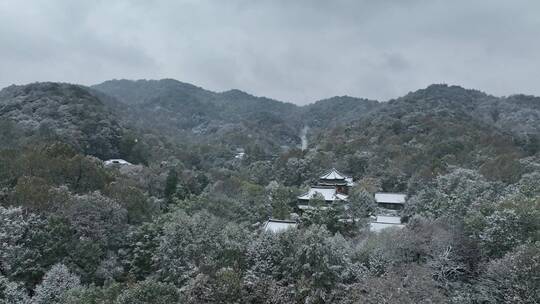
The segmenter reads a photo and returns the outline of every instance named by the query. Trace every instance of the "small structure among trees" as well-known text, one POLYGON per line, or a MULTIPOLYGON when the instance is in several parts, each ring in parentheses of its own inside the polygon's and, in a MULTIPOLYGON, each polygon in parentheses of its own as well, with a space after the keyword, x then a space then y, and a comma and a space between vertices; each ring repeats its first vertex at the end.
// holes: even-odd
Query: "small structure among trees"
POLYGON ((370 230, 377 232, 387 228, 395 227, 396 228, 401 228, 404 226, 401 221, 401 212, 404 208, 406 201, 406 194, 394 193, 375 193, 375 200, 377 204, 377 209, 376 214, 374 217, 374 221, 370 223, 370 230))
POLYGON ((125 160, 121 159, 110 159, 105 161, 104 160, 104 165, 107 166, 111 166, 118 165, 116 166, 132 165, 131 163, 125 160))
POLYGON ((243 148, 240 148, 236 149, 236 152, 234 158, 240 160, 244 159, 246 155, 246 153, 244 149, 243 148))
POLYGON ((378 207, 385 209, 392 210, 403 210, 406 200, 406 196, 405 194, 395 193, 380 193, 380 192, 375 194, 375 199, 378 207))
POLYGON ((375 217, 375 221, 374 221, 370 223, 370 231, 377 232, 387 228, 401 228, 405 226, 401 223, 401 217, 397 216, 386 216, 378 215, 376 216, 375 217))
POLYGON ((264 231, 267 232, 277 233, 286 231, 286 230, 294 228, 297 228, 298 224, 296 221, 291 220, 287 220, 269 219, 266 223, 264 227, 264 231))

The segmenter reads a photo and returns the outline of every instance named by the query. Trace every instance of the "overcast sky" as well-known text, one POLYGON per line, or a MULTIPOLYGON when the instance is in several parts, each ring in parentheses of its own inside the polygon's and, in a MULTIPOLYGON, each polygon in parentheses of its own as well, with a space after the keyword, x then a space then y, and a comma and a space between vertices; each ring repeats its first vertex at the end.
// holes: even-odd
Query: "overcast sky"
POLYGON ((433 83, 449 83, 482 90, 495 95, 506 95, 517 93, 540 95, 540 0, 352 0, 348 1, 298 0, 259 1, 249 0, 172 0, 168 1, 132 0, 83 1, 63 0, 0 0, 0 87, 37 81, 60 81, 91 85, 113 78, 142 79, 174 78, 216 91, 237 88, 254 94, 301 104, 336 95, 347 95, 384 100, 400 96, 433 83))

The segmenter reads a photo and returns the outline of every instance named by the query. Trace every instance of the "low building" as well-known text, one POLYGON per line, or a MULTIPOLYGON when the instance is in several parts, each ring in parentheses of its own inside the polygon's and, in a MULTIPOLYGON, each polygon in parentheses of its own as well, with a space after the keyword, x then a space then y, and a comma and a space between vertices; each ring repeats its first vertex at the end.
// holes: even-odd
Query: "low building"
POLYGON ((401 217, 399 216, 384 216, 378 215, 380 216, 376 216, 374 221, 370 223, 370 231, 377 232, 379 232, 385 229, 390 228, 396 228, 400 229, 404 227, 404 224, 401 223, 401 217))
POLYGON ((264 231, 266 232, 277 233, 283 232, 289 229, 297 228, 298 224, 296 221, 290 220, 284 220, 270 219, 265 223, 264 227, 264 231))
POLYGON ((235 154, 234 158, 239 160, 243 160, 246 156, 246 153, 244 149, 242 148, 237 148, 235 154))
POLYGON ((121 159, 110 159, 105 161, 104 160, 104 165, 107 166, 119 165, 120 166, 128 165, 132 165, 131 163, 125 160, 121 159))
POLYGON ((240 160, 244 159, 244 158, 246 154, 245 152, 238 152, 237 154, 236 152, 235 159, 240 159, 240 160))
POLYGON ((378 206, 378 207, 386 209, 395 210, 401 210, 403 209, 406 202, 406 196, 405 194, 395 193, 376 193, 375 196, 375 200, 378 206))
POLYGON ((318 186, 312 186, 309 191, 297 197, 298 203, 300 209, 306 209, 302 207, 309 206, 310 200, 320 197, 324 200, 327 205, 331 204, 336 201, 348 202, 348 196, 344 194, 338 192, 336 188, 332 186, 322 186, 316 185, 318 186))
POLYGON ((384 193, 380 192, 375 194, 375 200, 377 204, 377 211, 376 215, 374 219, 370 224, 370 230, 376 232, 380 231, 387 228, 401 228, 405 226, 401 221, 401 213, 405 206, 406 202, 406 194, 396 193, 384 193))

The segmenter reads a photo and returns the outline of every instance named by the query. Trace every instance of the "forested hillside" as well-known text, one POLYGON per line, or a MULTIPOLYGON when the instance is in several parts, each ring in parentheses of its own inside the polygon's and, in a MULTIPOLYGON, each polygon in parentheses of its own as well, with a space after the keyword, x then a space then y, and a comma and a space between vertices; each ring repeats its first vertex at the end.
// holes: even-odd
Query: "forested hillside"
POLYGON ((476 91, 442 85, 434 85, 398 99, 390 101, 368 115, 351 123, 320 133, 315 141, 319 150, 333 153, 337 159, 344 160, 352 156, 354 164, 340 165, 343 169, 348 168, 353 176, 380 176, 386 191, 415 191, 408 183, 416 183, 428 181, 440 174, 447 173, 452 167, 461 167, 479 170, 487 179, 508 182, 516 182, 523 173, 531 170, 526 163, 529 158, 537 154, 540 147, 537 126, 540 121, 538 105, 530 101, 536 99, 519 96, 514 96, 507 98, 498 98, 476 91))
POLYGON ((82 152, 101 157, 111 157, 119 154, 119 145, 123 130, 118 120, 111 112, 104 103, 83 88, 72 85, 53 83, 38 83, 25 86, 12 86, 0 91, 0 116, 6 121, 13 121, 25 135, 33 135, 40 138, 54 140, 55 138, 66 142, 82 152))
POLYGON ((296 119, 298 108, 292 104, 285 103, 265 98, 259 98, 237 90, 233 90, 221 93, 211 92, 195 86, 170 79, 158 80, 160 81, 148 80, 129 81, 125 80, 116 80, 108 81, 92 87, 95 89, 111 96, 130 106, 125 110, 130 122, 145 129, 151 129, 177 139, 181 142, 188 141, 192 142, 215 141, 240 147, 256 143, 265 148, 264 153, 271 154, 280 151, 280 146, 285 145, 294 146, 300 144, 298 137, 302 123, 296 119))
POLYGON ((4 88, 0 94, 0 303, 540 303, 540 98, 521 95, 498 97, 456 86, 434 85, 385 102, 342 96, 298 106, 238 91, 214 92, 174 80, 111 80, 92 87, 55 83, 40 83, 4 88), (263 232, 263 223, 270 218, 289 219, 297 198, 322 172, 334 167, 358 181, 350 194, 351 208, 334 206, 299 216, 299 228, 276 234, 263 232), (373 194, 379 191, 408 193, 404 229, 375 233, 366 228, 373 211, 373 194), (104 165, 108 158, 127 159, 132 165, 104 165), (300 135, 307 126, 307 149, 300 149, 300 135), (352 214, 353 222, 340 220, 352 214))

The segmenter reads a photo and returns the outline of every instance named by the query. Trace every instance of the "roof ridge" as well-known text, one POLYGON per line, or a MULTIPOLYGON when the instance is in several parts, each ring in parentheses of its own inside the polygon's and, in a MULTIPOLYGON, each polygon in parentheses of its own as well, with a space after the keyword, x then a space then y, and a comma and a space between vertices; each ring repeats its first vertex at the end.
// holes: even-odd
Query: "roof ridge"
POLYGON ((342 173, 334 167, 332 167, 332 168, 326 171, 321 175, 319 176, 321 179, 325 179, 323 177, 327 175, 329 175, 333 172, 334 172, 343 177, 343 179, 345 179, 349 177, 351 177, 347 175, 342 173))
POLYGON ((270 218, 269 217, 268 222, 272 221, 273 222, 291 223, 297 223, 297 221, 293 220, 283 220, 270 218))
POLYGON ((327 189, 334 189, 337 187, 330 185, 311 185, 310 188, 314 188, 327 189))
POLYGON ((403 195, 407 195, 406 193, 394 192, 377 192, 374 194, 394 194, 403 195))
POLYGON ((323 173, 319 176, 323 176, 328 174, 333 170, 331 169, 335 169, 333 168, 325 171, 323 171, 323 173))

